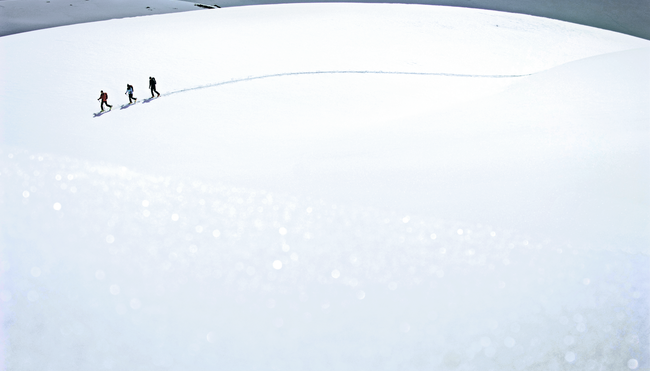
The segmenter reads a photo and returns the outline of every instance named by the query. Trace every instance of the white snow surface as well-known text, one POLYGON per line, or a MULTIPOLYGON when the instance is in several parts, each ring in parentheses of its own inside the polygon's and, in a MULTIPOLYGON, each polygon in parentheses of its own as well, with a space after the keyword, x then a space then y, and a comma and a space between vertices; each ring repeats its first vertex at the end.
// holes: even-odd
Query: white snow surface
POLYGON ((387 4, 290 4, 168 14, 68 26, 0 37, 0 183, 1 187, 0 362, 6 370, 159 369, 293 369, 621 370, 650 368, 649 283, 650 42, 625 35, 547 19, 473 9, 387 4), (112 111, 97 117, 99 90, 108 91, 112 111), (147 77, 156 76, 161 97, 148 102, 147 77), (126 83, 134 84, 138 104, 126 105, 126 83))

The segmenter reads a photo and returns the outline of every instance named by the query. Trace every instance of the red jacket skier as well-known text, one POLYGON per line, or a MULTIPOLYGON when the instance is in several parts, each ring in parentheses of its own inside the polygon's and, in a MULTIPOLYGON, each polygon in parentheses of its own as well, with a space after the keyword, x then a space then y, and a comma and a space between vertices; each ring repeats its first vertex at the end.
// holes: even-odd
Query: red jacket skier
POLYGON ((100 91, 100 96, 97 100, 101 100, 100 108, 102 113, 104 110, 104 104, 109 107, 109 111, 112 107, 112 105, 109 105, 107 102, 108 97, 107 93, 106 93, 102 91, 104 90, 100 91))

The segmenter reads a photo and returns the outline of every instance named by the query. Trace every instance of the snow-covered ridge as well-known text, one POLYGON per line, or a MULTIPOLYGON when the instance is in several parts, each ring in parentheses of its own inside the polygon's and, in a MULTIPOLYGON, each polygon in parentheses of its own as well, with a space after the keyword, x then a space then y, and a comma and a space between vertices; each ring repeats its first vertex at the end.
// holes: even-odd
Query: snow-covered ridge
MULTIPOLYGON (((604 174, 593 174, 599 181, 587 192, 558 190, 557 181, 584 172, 606 149, 609 163, 629 160, 645 148, 633 123, 644 121, 644 51, 632 52, 650 42, 619 34, 535 17, 465 9, 409 5, 295 4, 164 15, 85 24, 10 36, 0 40, 4 52, 0 114, 3 120, 5 143, 77 157, 109 161, 142 170, 170 171, 290 192, 315 192, 333 199, 362 200, 371 195, 402 194, 409 181, 421 188, 418 197, 387 197, 391 207, 441 212, 454 218, 493 224, 500 219, 509 227, 562 231, 577 238, 597 232, 591 239, 603 241, 602 234, 643 236, 642 206, 636 205, 637 196, 613 195, 604 174), (98 89, 109 91, 109 103, 127 103, 120 86, 132 83, 141 102, 147 96, 146 77, 157 76, 161 93, 184 92, 93 120, 91 113, 98 111, 98 89), (452 198, 428 203, 428 187, 447 189, 460 181, 472 190, 452 191, 452 198), (620 218, 608 208, 594 213, 591 204, 602 198, 610 200, 614 209, 636 210, 620 218), (550 204, 567 220, 559 222, 546 211, 522 214, 524 209, 543 210, 550 204), (559 177, 541 178, 527 170, 532 163, 559 177), (585 215, 598 215, 604 228, 590 228, 585 215), (465 183, 461 174, 479 169, 484 175, 465 183), (21 108, 35 96, 48 97, 33 108, 21 108), (487 205, 480 195, 486 184, 494 193, 487 205), (486 76, 532 74, 526 77, 491 79, 486 76), (610 62, 595 64, 588 59, 601 55, 610 62), (590 199, 575 205, 574 192, 590 199), (521 174, 528 185, 515 191, 521 174), (374 71, 382 74, 350 74, 345 71, 374 71), (519 193, 516 202, 505 200, 519 193), (208 85, 215 89, 192 89, 208 85)), ((614 176, 621 183, 634 184, 632 194, 641 197, 644 182, 627 173, 614 176)), ((643 238, 633 237, 634 245, 641 249, 643 238)))

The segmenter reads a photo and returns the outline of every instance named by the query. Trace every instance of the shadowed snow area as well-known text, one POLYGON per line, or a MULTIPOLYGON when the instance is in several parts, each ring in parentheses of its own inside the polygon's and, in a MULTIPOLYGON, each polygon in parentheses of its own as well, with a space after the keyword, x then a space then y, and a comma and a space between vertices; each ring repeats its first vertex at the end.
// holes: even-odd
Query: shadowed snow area
POLYGON ((650 42, 621 34, 534 17, 477 10, 409 5, 299 4, 221 9, 99 22, 0 37, 0 87, 2 218, 0 305, 3 323, 0 351, 7 369, 271 369, 586 370, 647 369, 650 363, 648 308, 649 198, 650 42), (100 88, 108 93, 113 110, 96 118, 100 88), (148 101, 147 77, 155 75, 162 97, 148 101), (133 84, 138 103, 127 106, 126 83, 133 84))
MULTIPOLYGON (((195 5, 198 1, 164 0, 0 0, 0 36, 71 24, 129 17, 222 7, 243 6, 278 3, 309 2, 288 0, 205 0, 195 5)), ((409 0, 403 2, 415 4, 427 4, 437 6, 451 6, 525 14, 570 22, 623 33, 641 38, 650 39, 650 6, 646 0, 547 0, 543 1, 531 0, 409 0)), ((355 2, 385 2, 376 0, 368 1, 363 0, 355 2)))
MULTIPOLYGON (((201 9, 190 2, 175 0, 41 0, 0 0, 0 36, 2 36, 47 28, 86 22, 102 21, 108 19, 143 16, 147 15, 171 13, 201 9)), ((133 38, 138 35, 129 35, 133 38)))

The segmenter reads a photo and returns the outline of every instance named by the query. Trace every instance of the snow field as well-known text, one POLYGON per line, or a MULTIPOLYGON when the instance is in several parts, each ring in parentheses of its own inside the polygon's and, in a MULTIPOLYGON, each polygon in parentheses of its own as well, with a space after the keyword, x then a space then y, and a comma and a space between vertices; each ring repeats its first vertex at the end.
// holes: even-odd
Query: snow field
MULTIPOLYGON (((7 51, 3 71, 3 118, 6 143, 83 158, 114 161, 143 171, 176 169, 197 176, 302 194, 310 192, 347 202, 378 203, 426 213, 435 210, 454 219, 496 224, 572 238, 590 237, 590 243, 611 244, 630 234, 634 249, 648 241, 644 210, 637 207, 647 176, 605 185, 593 163, 614 164, 620 161, 639 163, 644 146, 609 143, 611 137, 643 138, 626 123, 643 122, 648 116, 644 98, 648 96, 641 54, 614 56, 609 64, 580 61, 588 57, 649 46, 647 41, 606 31, 535 17, 446 7, 345 4, 297 4, 163 15, 71 26, 3 38, 1 47, 7 51), (99 88, 109 92, 109 101, 116 106, 126 102, 126 82, 133 84, 140 100, 148 96, 147 77, 156 75, 161 93, 184 91, 164 99, 134 106, 93 119, 89 113, 98 111, 99 88), (519 78, 482 78, 377 74, 291 75, 240 81, 270 75, 325 71, 368 71, 494 75, 532 75, 519 78), (591 172, 599 187, 574 190, 573 176, 591 172), (624 203, 610 192, 629 185, 633 191, 624 203), (18 108, 37 95, 48 98, 27 109, 18 108), (585 209, 611 198, 610 207, 599 211, 585 209), (547 74, 541 72, 571 61, 578 63, 547 74), (599 162, 600 156, 619 156, 627 152, 631 156, 599 162), (485 100, 515 82, 519 87, 485 100), (191 88, 238 81, 196 91, 191 88), (587 220, 599 214, 598 228, 587 220), (417 197, 403 191, 420 187, 417 197), (438 199, 428 189, 443 189, 438 199), (34 48, 19 48, 28 42, 34 48), (602 236, 612 230, 614 237, 602 236)), ((641 173, 633 168, 624 179, 641 173)))
POLYGON ((400 5, 296 4, 225 9, 82 24, 0 38, 0 86, 2 217, 0 301, 4 325, 1 351, 8 369, 348 369, 571 370, 643 369, 648 363, 648 121, 648 42, 620 34, 533 17, 455 8, 400 5), (100 88, 107 91, 114 111, 95 119, 100 88), (156 76, 162 97, 144 104, 148 76, 156 76), (127 83, 134 84, 139 103, 121 110, 127 83))
POLYGON ((120 167, 21 152, 3 153, 0 171, 5 187, 5 207, 14 211, 14 217, 4 219, 5 241, 22 249, 3 249, 3 305, 11 314, 7 352, 7 369, 51 368, 209 368, 216 367, 298 369, 332 367, 347 369, 441 368, 526 369, 543 364, 545 368, 618 369, 629 361, 646 362, 643 336, 647 330, 647 255, 629 259, 628 253, 581 250, 567 245, 539 241, 488 226, 448 222, 366 208, 353 208, 304 197, 291 197, 187 179, 141 175, 120 167))
MULTIPOLYGON (((109 92, 109 99, 121 98, 127 82, 133 83, 138 93, 146 91, 148 76, 156 76, 162 90, 171 91, 239 78, 285 72, 333 70, 361 70, 505 75, 538 72, 566 62, 599 54, 647 46, 647 41, 614 33, 536 17, 454 8, 410 5, 316 4, 293 4, 245 8, 229 8, 214 12, 191 12, 122 19, 69 26, 9 36, 2 39, 2 50, 19 52, 5 54, 2 76, 8 102, 23 102, 31 92, 21 87, 33 86, 50 99, 42 103, 38 116, 24 112, 20 121, 35 122, 47 112, 51 116, 69 118, 51 125, 64 128, 65 122, 76 122, 97 106, 92 98, 102 89, 109 92), (28 50, 20 46, 33 45, 28 50)), ((20 118, 8 116, 12 122, 20 118)))

